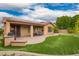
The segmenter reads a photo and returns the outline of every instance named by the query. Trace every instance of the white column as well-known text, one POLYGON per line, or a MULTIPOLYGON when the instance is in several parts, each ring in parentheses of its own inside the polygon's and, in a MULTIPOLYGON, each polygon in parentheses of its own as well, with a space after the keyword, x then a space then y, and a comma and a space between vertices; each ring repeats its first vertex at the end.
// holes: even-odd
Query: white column
POLYGON ((33 36, 33 25, 30 26, 30 32, 32 38, 33 36))

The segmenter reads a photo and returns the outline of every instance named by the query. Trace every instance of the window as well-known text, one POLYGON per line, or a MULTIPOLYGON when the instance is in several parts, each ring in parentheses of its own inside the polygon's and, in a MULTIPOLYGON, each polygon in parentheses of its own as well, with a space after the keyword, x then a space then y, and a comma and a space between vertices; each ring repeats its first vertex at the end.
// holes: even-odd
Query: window
POLYGON ((52 32, 52 28, 50 27, 48 27, 48 32, 52 32))

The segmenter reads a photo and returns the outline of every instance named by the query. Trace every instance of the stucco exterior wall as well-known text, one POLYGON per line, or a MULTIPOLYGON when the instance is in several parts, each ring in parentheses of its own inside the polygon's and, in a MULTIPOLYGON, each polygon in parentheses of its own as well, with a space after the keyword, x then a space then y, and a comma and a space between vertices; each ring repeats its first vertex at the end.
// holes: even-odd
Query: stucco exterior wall
POLYGON ((44 26, 44 35, 48 34, 48 30, 47 26, 44 26))
POLYGON ((21 30, 20 30, 22 38, 23 37, 25 37, 30 35, 30 28, 26 26, 21 26, 21 30))
POLYGON ((51 24, 45 25, 48 27, 52 27, 53 29, 53 25, 51 24))
POLYGON ((33 28, 34 30, 33 25, 31 25, 30 28, 30 34, 32 38, 33 36, 33 30, 34 32, 33 28))
POLYGON ((4 36, 8 36, 7 35, 10 31, 10 22, 7 21, 4 25, 4 36))
POLYGON ((11 41, 15 40, 14 39, 14 37, 9 38, 11 37, 5 37, 4 40, 4 46, 8 46, 11 45, 11 41))
POLYGON ((44 26, 44 35, 50 34, 54 32, 52 31, 53 32, 48 32, 48 27, 54 28, 53 27, 53 25, 51 24, 47 24, 49 25, 44 26))
POLYGON ((26 46, 26 43, 28 42, 11 42, 11 46, 26 46))

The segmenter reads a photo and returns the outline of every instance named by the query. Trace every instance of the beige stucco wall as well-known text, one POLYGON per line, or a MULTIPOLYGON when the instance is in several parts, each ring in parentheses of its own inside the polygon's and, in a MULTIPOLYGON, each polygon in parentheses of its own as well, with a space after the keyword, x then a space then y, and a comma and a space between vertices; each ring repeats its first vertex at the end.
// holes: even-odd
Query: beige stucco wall
POLYGON ((11 46, 25 46, 26 45, 25 41, 24 43, 20 42, 11 42, 11 46))
POLYGON ((52 27, 53 29, 53 25, 51 24, 45 25, 48 27, 52 27))
POLYGON ((34 29, 33 27, 35 26, 31 25, 30 28, 30 33, 31 37, 33 37, 33 33, 34 29))
POLYGON ((4 40, 4 46, 9 46, 11 43, 12 40, 13 42, 14 38, 15 37, 5 37, 4 40))
POLYGON ((14 37, 5 37, 4 40, 4 46, 11 46, 9 45, 14 46, 25 46, 27 42, 26 40, 18 40, 18 37, 17 40, 14 40, 14 37))
POLYGON ((6 21, 6 23, 4 23, 4 36, 8 36, 7 35, 10 31, 10 22, 6 21))
POLYGON ((49 25, 44 26, 44 35, 50 34, 54 32, 52 31, 53 32, 48 32, 48 27, 54 28, 53 27, 53 25, 51 24, 47 24, 49 25))
POLYGON ((48 34, 48 30, 47 26, 44 26, 44 35, 48 34))
POLYGON ((24 37, 25 37, 30 35, 30 31, 29 33, 30 30, 29 27, 25 26, 21 26, 21 36, 24 37))

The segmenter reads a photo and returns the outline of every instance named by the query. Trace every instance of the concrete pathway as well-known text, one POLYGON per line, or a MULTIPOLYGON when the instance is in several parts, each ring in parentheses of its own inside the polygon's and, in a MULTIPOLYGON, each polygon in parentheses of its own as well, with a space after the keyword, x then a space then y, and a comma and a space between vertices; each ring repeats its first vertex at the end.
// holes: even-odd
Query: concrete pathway
POLYGON ((29 52, 17 51, 0 51, 0 56, 49 56, 46 54, 41 54, 29 52))

